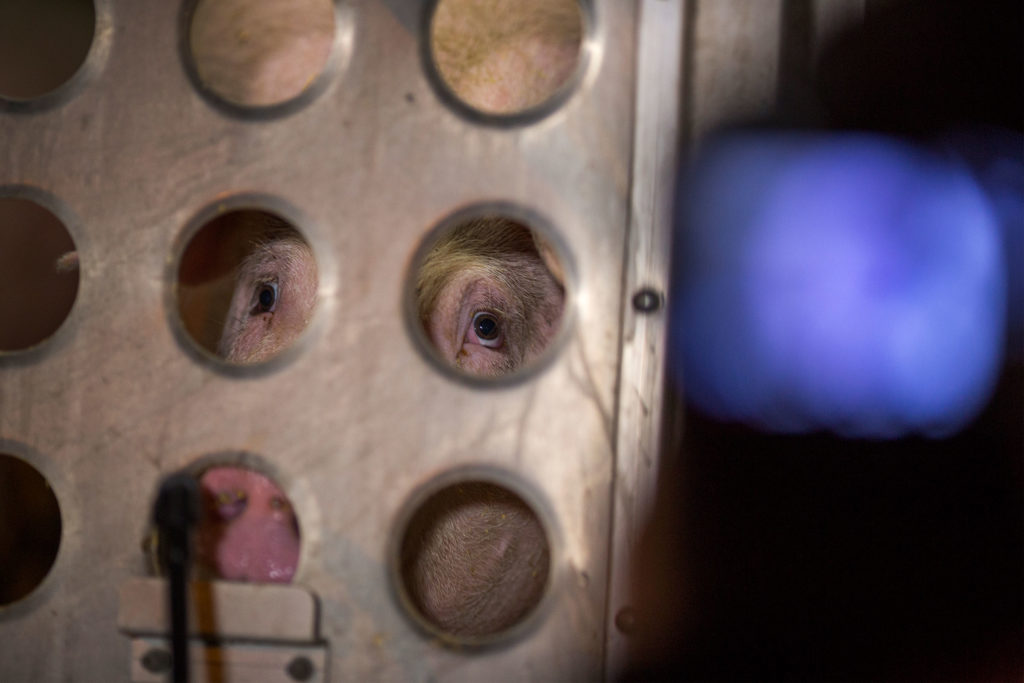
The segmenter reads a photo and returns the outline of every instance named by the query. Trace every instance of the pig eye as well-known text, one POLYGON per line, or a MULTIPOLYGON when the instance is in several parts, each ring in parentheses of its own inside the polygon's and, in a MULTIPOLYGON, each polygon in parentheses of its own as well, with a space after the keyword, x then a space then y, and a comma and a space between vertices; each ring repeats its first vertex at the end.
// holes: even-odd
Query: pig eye
POLYGON ((260 284, 256 295, 256 303, 255 308, 257 313, 262 313, 271 312, 275 309, 278 298, 278 284, 273 282, 260 284))
POLYGON ((244 511, 247 505, 247 496, 245 492, 239 489, 222 491, 217 494, 215 501, 215 510, 217 515, 224 520, 231 520, 240 516, 244 511))
POLYGON ((474 314, 471 325, 473 333, 480 344, 486 347, 495 348, 499 347, 503 340, 500 318, 496 314, 486 311, 480 311, 474 314))

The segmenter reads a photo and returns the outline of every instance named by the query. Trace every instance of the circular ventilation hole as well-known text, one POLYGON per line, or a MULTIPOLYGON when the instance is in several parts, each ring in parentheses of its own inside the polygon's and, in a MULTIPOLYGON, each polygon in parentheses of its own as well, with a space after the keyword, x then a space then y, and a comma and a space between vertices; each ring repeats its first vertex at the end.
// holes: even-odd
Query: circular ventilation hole
POLYGON ((548 349, 561 329, 565 304, 565 268, 550 239, 516 219, 497 214, 471 214, 444 222, 427 240, 415 267, 412 286, 413 308, 416 324, 436 360, 465 376, 495 378, 516 374, 533 366, 548 349))
POLYGON ((429 23, 430 53, 436 73, 455 97, 473 110, 490 115, 510 115, 541 107, 566 87, 577 71, 584 32, 584 19, 578 0, 439 0, 429 23))
POLYGON ((229 103, 250 107, 267 107, 282 104, 297 97, 309 88, 323 70, 330 54, 335 32, 335 17, 332 0, 290 0, 286 2, 264 2, 260 0, 199 0, 194 7, 189 29, 189 45, 197 76, 204 86, 229 103))
POLYGON ((508 489, 488 482, 470 481, 447 486, 429 497, 415 510, 402 536, 398 561, 400 578, 405 596, 420 618, 443 634, 470 641, 495 636, 522 622, 539 604, 548 584, 550 564, 550 547, 543 525, 528 504, 508 489))
POLYGON ((53 91, 72 77, 84 62, 93 41, 96 18, 92 0, 3 0, 0 4, 0 97, 18 100, 32 99, 53 91))
POLYGON ((315 307, 318 278, 316 262, 309 244, 293 226, 276 214, 256 209, 238 209, 221 214, 203 225, 185 247, 178 269, 177 296, 179 313, 185 329, 198 345, 231 363, 250 364, 266 361, 290 346, 309 324, 315 307))
POLYGON ((79 281, 78 256, 74 242, 61 221, 51 212, 33 201, 17 197, 0 196, 0 271, 3 275, 5 284, 0 299, 0 352, 23 350, 34 346, 53 335, 68 316, 77 295, 79 281))
POLYGON ((11 604, 30 594, 46 577, 53 565, 60 545, 62 528, 60 510, 56 497, 48 482, 38 470, 20 458, 0 453, 0 606, 11 604))

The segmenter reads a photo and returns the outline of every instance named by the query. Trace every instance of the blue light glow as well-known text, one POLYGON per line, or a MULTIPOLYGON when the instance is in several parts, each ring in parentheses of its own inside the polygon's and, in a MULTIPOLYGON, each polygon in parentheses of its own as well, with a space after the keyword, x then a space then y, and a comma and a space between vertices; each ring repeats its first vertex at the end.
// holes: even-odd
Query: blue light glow
POLYGON ((1001 362, 1006 312, 1006 271, 1002 241, 990 202, 967 169, 888 138, 867 135, 747 134, 733 135, 709 144, 687 179, 677 235, 677 288, 672 297, 674 336, 682 356, 682 378, 687 399, 711 415, 785 433, 827 429, 846 436, 893 437, 910 433, 943 436, 959 430, 983 407, 990 394, 1001 362))

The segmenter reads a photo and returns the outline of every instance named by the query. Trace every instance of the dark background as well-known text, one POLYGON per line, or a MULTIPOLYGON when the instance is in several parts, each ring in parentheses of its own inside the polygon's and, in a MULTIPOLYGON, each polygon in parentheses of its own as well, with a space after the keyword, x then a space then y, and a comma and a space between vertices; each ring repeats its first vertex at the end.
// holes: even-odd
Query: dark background
MULTIPOLYGON (((682 405, 681 390, 670 382, 663 471, 656 516, 637 561, 635 658, 629 679, 713 680, 1024 681, 1024 354, 1019 337, 1012 334, 998 389, 982 415, 968 429, 950 439, 846 440, 826 435, 774 436, 711 420, 682 405)), ((785 4, 778 107, 761 126, 883 131, 927 144, 944 131, 964 126, 980 129, 995 126, 1020 132, 1024 126, 1024 25, 1021 2, 868 2, 864 27, 838 37, 825 51, 817 69, 810 68, 811 1, 791 0, 785 4)), ((1004 151, 1022 158, 1024 148, 1004 151)))

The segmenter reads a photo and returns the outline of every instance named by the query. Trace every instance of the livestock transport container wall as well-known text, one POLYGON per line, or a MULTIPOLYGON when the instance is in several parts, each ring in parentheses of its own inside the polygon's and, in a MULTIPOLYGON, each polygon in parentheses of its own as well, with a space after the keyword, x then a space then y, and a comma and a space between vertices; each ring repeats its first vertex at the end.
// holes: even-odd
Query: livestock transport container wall
MULTIPOLYGON (((291 584, 206 582, 191 593, 193 680, 590 680, 617 675, 626 660, 630 627, 629 562, 655 488, 662 417, 665 309, 673 192, 678 162, 713 125, 757 111, 775 98, 782 3, 778 1, 580 0, 580 47, 572 71, 553 96, 512 115, 482 112, 458 100, 432 60, 428 27, 437 3, 393 0, 338 0, 329 6, 333 21, 323 68, 281 103, 245 104, 207 87, 189 38, 197 3, 96 0, 55 4, 55 15, 33 19, 54 30, 29 45, 27 65, 0 64, 10 88, 0 98, 0 205, 8 214, 0 236, 3 263, 52 262, 50 299, 0 323, 28 337, 11 341, 0 356, 0 446, 7 485, 0 537, 49 541, 41 550, 8 541, 3 560, 29 578, 0 609, 0 680, 165 680, 170 676, 163 580, 154 576, 151 513, 158 486, 170 473, 223 463, 251 468, 273 478, 293 507, 302 542, 291 584), (431 354, 409 302, 413 268, 435 229, 461 212, 505 213, 543 235, 557 253, 566 295, 561 327, 539 362, 513 377, 484 381, 455 374, 431 354), (534 510, 546 535, 551 558, 542 597, 517 624, 483 640, 451 638, 419 617, 403 592, 397 556, 401 536, 419 504, 446 485, 482 480, 509 490, 534 510), (183 254, 204 222, 240 208, 275 213, 308 241, 318 268, 316 305, 308 326, 293 346, 265 364, 230 366, 191 336, 179 311, 183 254), (33 90, 33 78, 48 78, 49 57, 67 52, 72 64, 65 77, 33 90), (16 224, 33 226, 24 240, 4 231, 16 224), (84 31, 61 33, 64 17, 84 31)), ((858 4, 819 2, 822 35, 858 4)), ((13 284, 17 296, 33 297, 43 286, 13 284)))

